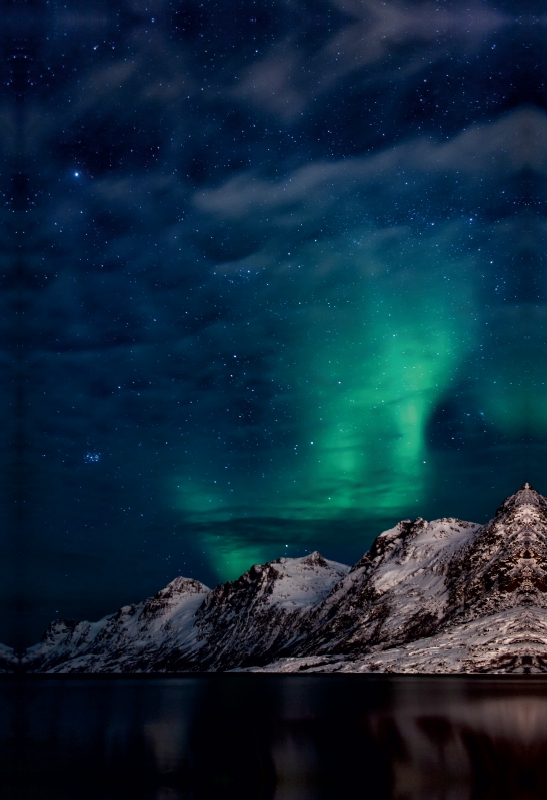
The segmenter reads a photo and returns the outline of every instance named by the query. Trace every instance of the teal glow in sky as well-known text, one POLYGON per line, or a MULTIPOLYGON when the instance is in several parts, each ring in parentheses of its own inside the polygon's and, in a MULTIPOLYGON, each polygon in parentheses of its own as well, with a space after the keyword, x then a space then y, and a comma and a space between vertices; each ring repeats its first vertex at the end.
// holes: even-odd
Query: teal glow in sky
POLYGON ((517 5, 415 4, 323 2, 310 6, 274 0, 258 12, 248 4, 149 3, 146 12, 131 0, 117 8, 104 0, 92 22, 83 3, 69 3, 70 14, 40 3, 30 13, 24 64, 3 105, 8 205, 4 206, 5 401, 4 494, 6 512, 3 641, 35 641, 52 617, 93 618, 151 594, 179 573, 211 584, 236 577, 256 562, 316 549, 346 563, 357 560, 380 532, 402 518, 450 516, 483 521, 498 502, 527 480, 545 491, 547 298, 544 259, 547 123, 543 68, 544 17, 521 17, 517 5))

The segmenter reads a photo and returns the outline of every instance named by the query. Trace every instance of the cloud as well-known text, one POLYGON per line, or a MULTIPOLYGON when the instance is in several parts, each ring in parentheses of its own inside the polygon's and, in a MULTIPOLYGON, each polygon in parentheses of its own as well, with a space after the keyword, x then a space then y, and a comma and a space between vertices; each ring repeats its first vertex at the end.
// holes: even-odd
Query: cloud
POLYGON ((468 181, 489 176, 499 183, 510 174, 525 168, 544 171, 547 165, 547 114, 539 109, 521 108, 488 124, 477 124, 457 134, 452 140, 445 142, 422 137, 368 155, 331 161, 317 161, 298 168, 281 181, 262 180, 255 171, 239 174, 219 187, 195 192, 193 203, 198 210, 226 219, 233 219, 297 207, 315 208, 334 204, 342 195, 377 186, 386 194, 408 193, 406 177, 422 179, 431 187, 438 177, 459 174, 468 181))
POLYGON ((335 0, 333 5, 346 19, 323 44, 312 53, 293 34, 281 43, 275 43, 267 53, 239 76, 237 85, 230 93, 234 99, 243 99, 290 122, 309 109, 309 103, 354 73, 368 69, 361 79, 366 82, 377 81, 380 77, 375 69, 389 57, 397 67, 388 66, 381 78, 385 81, 387 72, 395 81, 455 51, 478 49, 487 37, 514 23, 513 18, 483 4, 451 4, 450 8, 431 2, 415 2, 410 5, 399 2, 383 2, 379 0, 335 0), (427 60, 422 56, 427 47, 427 60))

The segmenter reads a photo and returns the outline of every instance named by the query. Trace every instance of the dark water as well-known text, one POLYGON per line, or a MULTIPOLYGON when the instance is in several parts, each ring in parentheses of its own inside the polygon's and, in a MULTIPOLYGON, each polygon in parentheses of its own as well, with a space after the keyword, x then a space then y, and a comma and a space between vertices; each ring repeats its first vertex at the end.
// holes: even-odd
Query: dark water
POLYGON ((0 681, 1 798, 114 799, 182 800, 186 798, 262 798, 266 800, 309 800, 345 797, 458 800, 465 798, 544 798, 547 794, 547 683, 546 679, 427 677, 217 675, 163 679, 19 679, 0 681))

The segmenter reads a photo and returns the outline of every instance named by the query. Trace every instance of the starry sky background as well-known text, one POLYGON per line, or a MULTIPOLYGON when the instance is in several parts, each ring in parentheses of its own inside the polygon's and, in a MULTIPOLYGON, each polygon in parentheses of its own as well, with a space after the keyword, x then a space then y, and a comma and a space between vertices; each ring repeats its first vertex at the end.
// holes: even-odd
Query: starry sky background
POLYGON ((545 189, 547 150, 545 15, 539 4, 369 0, 117 0, 29 1, 8 6, 3 20, 0 122, 4 168, 2 172, 2 460, 4 515, 0 639, 9 644, 34 643, 54 617, 94 619, 152 594, 180 573, 212 585, 236 577, 254 563, 319 550, 327 557, 353 564, 379 533, 402 518, 452 516, 483 522, 526 480, 547 492, 545 189))

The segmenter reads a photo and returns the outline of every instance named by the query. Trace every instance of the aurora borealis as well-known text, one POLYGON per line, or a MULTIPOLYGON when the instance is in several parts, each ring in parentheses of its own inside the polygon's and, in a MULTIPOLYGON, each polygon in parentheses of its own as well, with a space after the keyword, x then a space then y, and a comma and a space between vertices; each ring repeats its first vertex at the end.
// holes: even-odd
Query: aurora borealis
POLYGON ((496 504, 527 480, 543 493, 547 485, 545 207, 547 138, 545 12, 518 3, 386 2, 371 0, 273 0, 269 3, 162 0, 60 4, 36 1, 6 15, 1 129, 4 157, 2 230, 5 555, 0 640, 34 642, 54 617, 92 619, 152 594, 180 573, 211 584, 236 577, 254 563, 318 549, 327 557, 354 563, 378 533, 402 518, 449 516, 483 522, 496 504))

